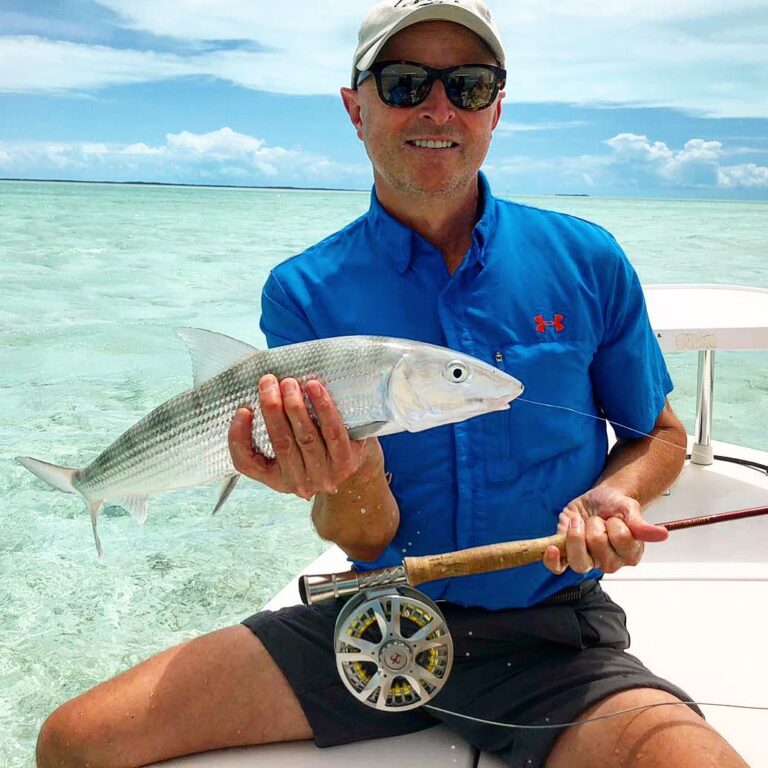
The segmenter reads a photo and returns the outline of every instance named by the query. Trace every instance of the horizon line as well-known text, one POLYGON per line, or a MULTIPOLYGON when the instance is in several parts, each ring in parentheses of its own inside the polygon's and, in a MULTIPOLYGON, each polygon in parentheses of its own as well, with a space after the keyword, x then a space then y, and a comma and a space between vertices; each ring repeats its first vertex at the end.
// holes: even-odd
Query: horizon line
MULTIPOLYGON (((323 187, 308 187, 285 185, 247 185, 239 184, 178 182, 144 181, 127 181, 75 179, 0 177, 0 182, 49 183, 76 184, 177 187, 196 188, 286 191, 305 191, 338 192, 370 194, 370 189, 323 187)), ((539 198, 543 197, 597 199, 670 201, 708 203, 718 202, 727 203, 768 203, 768 199, 757 197, 671 197, 664 195, 643 194, 639 195, 600 194, 569 192, 515 192, 507 189, 503 196, 539 198)))
POLYGON ((0 181, 25 182, 58 183, 101 184, 149 186, 167 186, 246 189, 258 189, 304 191, 330 191, 353 192, 368 192, 364 189, 320 187, 305 187, 285 185, 246 185, 215 183, 141 181, 135 180, 129 181, 72 179, 7 177, 0 177, 0 181))

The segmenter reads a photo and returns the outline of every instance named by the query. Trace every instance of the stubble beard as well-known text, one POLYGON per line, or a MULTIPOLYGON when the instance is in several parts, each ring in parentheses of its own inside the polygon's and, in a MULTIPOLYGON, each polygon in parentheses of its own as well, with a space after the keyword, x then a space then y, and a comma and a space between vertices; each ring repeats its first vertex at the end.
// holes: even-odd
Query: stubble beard
POLYGON ((454 172, 446 175, 442 182, 434 185, 419 181, 416 174, 406 167, 402 159, 389 152, 379 155, 371 151, 367 141, 365 147, 373 167, 375 176, 380 179, 395 192, 416 199, 442 201, 464 197, 468 188, 476 184, 476 176, 483 158, 476 165, 472 163, 464 163, 454 172))

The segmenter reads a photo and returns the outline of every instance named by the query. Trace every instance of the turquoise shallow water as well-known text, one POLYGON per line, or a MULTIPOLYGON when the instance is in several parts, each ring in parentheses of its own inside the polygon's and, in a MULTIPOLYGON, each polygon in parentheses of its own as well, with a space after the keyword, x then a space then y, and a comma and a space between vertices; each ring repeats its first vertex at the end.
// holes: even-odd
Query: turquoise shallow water
MULTIPOLYGON (((63 700, 159 650, 194 635, 236 622, 256 609, 301 566, 325 549, 309 527, 307 504, 243 482, 219 516, 210 517, 217 490, 203 487, 151 499, 148 523, 142 528, 116 507, 107 510, 100 525, 106 558, 96 560, 88 520, 80 500, 47 490, 11 458, 28 453, 60 464, 84 464, 121 432, 162 401, 188 387, 191 378, 185 349, 172 330, 187 325, 209 328, 261 345, 258 318, 260 290, 269 268, 363 213, 369 202, 365 193, 220 189, 0 182, 0 579, 0 766, 32 766, 34 739, 45 714, 63 700)), ((740 283, 768 287, 768 204, 529 197, 523 202, 567 211, 607 226, 625 247, 644 282, 699 282, 740 283)), ((714 437, 768 450, 768 353, 718 354, 714 437)), ((687 353, 668 357, 677 388, 672 402, 691 431, 694 411, 696 355, 687 353)))

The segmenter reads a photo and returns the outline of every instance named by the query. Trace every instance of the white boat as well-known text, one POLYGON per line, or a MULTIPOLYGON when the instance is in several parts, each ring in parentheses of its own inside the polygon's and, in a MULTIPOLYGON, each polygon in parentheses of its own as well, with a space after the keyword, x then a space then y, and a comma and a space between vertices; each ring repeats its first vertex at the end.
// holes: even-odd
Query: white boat
MULTIPOLYGON (((768 667, 762 663, 768 619, 765 614, 768 598, 768 516, 671 533, 667 543, 648 545, 642 564, 603 579, 604 588, 627 612, 633 652, 655 672, 677 683, 697 701, 768 707, 768 667)), ((664 352, 696 351, 700 354, 696 434, 689 437, 689 451, 694 456, 668 494, 646 509, 647 519, 658 522, 768 505, 768 473, 758 467, 768 465, 768 452, 715 441, 711 434, 715 351, 768 349, 768 289, 712 285, 659 285, 644 288, 652 324, 664 352)), ((325 749, 303 742, 232 749, 186 757, 163 763, 164 768, 332 768, 373 764, 372 756, 385 755, 387 764, 436 768, 499 768, 503 764, 494 756, 481 753, 442 726, 411 735, 325 749)), ((710 723, 735 747, 752 768, 768 768, 768 755, 762 735, 768 727, 768 711, 702 707, 710 723)), ((334 546, 307 567, 304 573, 319 574, 345 571, 349 567, 344 554, 334 546)), ((299 602, 298 576, 265 606, 272 609, 299 602)))

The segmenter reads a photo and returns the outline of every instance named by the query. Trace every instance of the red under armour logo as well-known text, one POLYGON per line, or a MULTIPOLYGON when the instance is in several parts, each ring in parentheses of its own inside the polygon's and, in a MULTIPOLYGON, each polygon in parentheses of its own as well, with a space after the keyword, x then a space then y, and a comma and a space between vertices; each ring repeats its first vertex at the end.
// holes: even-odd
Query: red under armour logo
POLYGON ((545 320, 543 315, 539 314, 533 319, 537 324, 536 331, 543 334, 546 330, 547 326, 553 326, 558 334, 566 328, 563 322, 564 318, 563 314, 555 314, 553 320, 545 320))

